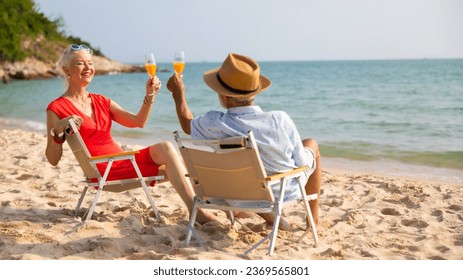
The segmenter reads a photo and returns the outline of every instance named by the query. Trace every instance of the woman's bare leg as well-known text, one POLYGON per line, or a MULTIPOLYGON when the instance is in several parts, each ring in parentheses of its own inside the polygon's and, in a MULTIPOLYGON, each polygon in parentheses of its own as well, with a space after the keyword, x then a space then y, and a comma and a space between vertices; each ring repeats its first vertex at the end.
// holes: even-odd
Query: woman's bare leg
MULTIPOLYGON (((150 155, 156 164, 165 166, 165 173, 168 179, 186 205, 190 213, 191 213, 193 206, 194 192, 190 180, 185 177, 186 169, 180 157, 171 142, 164 141, 150 147, 150 155)), ((211 221, 216 221, 217 219, 215 216, 204 211, 200 210, 197 217, 197 221, 202 224, 211 221)))

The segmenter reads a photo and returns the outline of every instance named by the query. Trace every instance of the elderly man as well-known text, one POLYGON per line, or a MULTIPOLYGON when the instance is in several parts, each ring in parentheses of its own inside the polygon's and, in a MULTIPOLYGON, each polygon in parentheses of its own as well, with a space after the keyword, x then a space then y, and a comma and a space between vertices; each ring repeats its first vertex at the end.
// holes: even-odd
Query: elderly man
MULTIPOLYGON (((260 74, 260 66, 252 59, 242 55, 230 53, 220 67, 205 72, 203 77, 206 84, 217 93, 221 104, 228 111, 209 111, 205 115, 194 118, 187 104, 184 84, 179 74, 174 74, 167 83, 167 88, 172 92, 180 125, 186 134, 191 134, 192 139, 210 139, 234 136, 245 136, 250 129, 253 133, 266 171, 269 175, 307 165, 311 167, 306 173, 304 178, 306 193, 311 194, 316 193, 320 196, 321 174, 320 155, 317 142, 311 138, 302 140, 294 123, 287 113, 280 111, 265 112, 258 106, 254 105, 254 97, 269 87, 271 83, 268 79, 260 74)), ((288 200, 300 195, 296 180, 288 183, 287 191, 284 200, 288 200)), ((318 208, 319 200, 313 200, 309 202, 316 224, 318 224, 318 208)), ((262 215, 271 224, 273 220, 272 215, 262 215)), ((273 191, 276 198, 278 197, 278 188, 274 187, 273 191)))

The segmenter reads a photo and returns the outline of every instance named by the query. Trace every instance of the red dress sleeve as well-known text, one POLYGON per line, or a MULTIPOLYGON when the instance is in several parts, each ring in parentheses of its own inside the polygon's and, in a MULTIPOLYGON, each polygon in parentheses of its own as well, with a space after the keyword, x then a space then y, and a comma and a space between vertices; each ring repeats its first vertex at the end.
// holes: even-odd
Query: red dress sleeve
POLYGON ((53 101, 48 105, 47 110, 53 111, 61 119, 71 115, 77 115, 81 117, 83 121, 80 129, 80 133, 91 155, 95 156, 121 152, 122 150, 118 144, 114 140, 111 134, 111 129, 113 117, 110 111, 110 104, 111 100, 103 95, 90 93, 90 96, 92 103, 94 115, 93 118, 81 112, 71 101, 64 97, 60 97, 53 101))

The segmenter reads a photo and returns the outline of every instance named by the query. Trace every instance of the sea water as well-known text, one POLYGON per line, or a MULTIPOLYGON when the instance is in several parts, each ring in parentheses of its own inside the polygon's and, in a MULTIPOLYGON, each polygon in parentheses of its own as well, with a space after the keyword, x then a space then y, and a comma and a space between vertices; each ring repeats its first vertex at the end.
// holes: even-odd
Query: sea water
MULTIPOLYGON (((459 59, 443 60, 345 61, 260 62, 262 74, 272 81, 271 87, 256 97, 255 102, 264 110, 284 110, 292 117, 303 138, 313 138, 318 141, 322 155, 327 163, 342 168, 356 167, 381 172, 428 175, 436 171, 445 169, 445 177, 456 182, 463 182, 463 112, 463 60, 459 59)), ((66 88, 63 79, 16 81, 6 85, 0 85, 0 125, 45 132, 45 109, 48 103, 62 94, 66 88)), ((173 141, 172 132, 180 129, 171 95, 165 87, 168 79, 172 74, 172 65, 159 63, 157 74, 164 85, 157 97, 147 126, 142 129, 128 129, 116 124, 113 127, 113 135, 122 142, 145 145, 164 140, 173 141)), ((138 112, 145 94, 146 73, 123 74, 95 76, 87 91, 104 94, 132 112, 138 112)), ((202 72, 220 66, 220 63, 187 63, 183 75, 189 105, 194 115, 200 115, 211 109, 222 110, 215 93, 203 83, 202 72)))

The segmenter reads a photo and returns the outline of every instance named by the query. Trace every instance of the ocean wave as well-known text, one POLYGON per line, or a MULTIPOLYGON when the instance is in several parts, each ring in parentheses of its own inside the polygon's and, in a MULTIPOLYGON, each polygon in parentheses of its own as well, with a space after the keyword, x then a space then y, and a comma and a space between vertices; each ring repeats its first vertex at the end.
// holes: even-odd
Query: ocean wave
POLYGON ((3 126, 11 128, 17 128, 25 130, 36 131, 46 131, 46 124, 41 122, 36 122, 38 121, 24 119, 16 118, 0 118, 0 124, 3 126))
POLYGON ((445 168, 463 170, 463 151, 423 151, 399 150, 396 146, 388 145, 376 145, 371 143, 361 142, 339 142, 326 145, 320 144, 320 149, 322 156, 343 158, 353 160, 369 161, 374 160, 387 159, 400 162, 407 164, 416 164, 431 167, 445 168))

